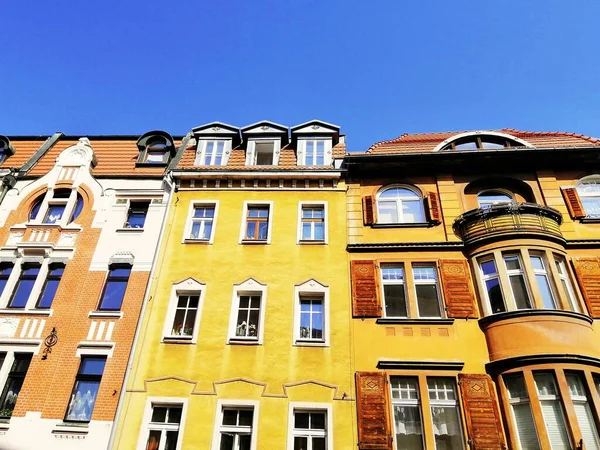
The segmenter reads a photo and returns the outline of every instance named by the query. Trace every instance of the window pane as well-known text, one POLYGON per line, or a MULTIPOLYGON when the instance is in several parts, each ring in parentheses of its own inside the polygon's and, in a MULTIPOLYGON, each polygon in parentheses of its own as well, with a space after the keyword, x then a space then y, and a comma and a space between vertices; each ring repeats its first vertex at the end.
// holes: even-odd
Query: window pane
POLYGON ((266 240, 267 239, 268 223, 266 222, 260 222, 259 225, 258 235, 258 239, 262 240, 266 240))
POLYGON ((158 450, 159 448, 160 439, 161 435, 161 431, 155 430, 150 430, 145 450, 158 450))
POLYGON ((145 162, 154 164, 158 164, 163 163, 166 159, 166 152, 148 151, 146 155, 146 160, 145 162))
POLYGON ((520 398, 528 398, 528 395, 523 375, 519 374, 520 375, 514 375, 504 376, 504 381, 511 399, 520 398))
POLYGON ((312 440, 312 450, 325 450, 326 448, 326 439, 323 437, 313 437, 312 440))
POLYGON ((309 427, 309 413, 296 412, 294 415, 295 420, 295 424, 294 427, 297 428, 304 429, 308 429, 309 427))
POLYGON ((65 209, 64 203, 59 205, 49 205, 45 218, 43 222, 51 224, 58 222, 62 217, 64 213, 65 209))
POLYGON ((514 298, 518 309, 524 309, 531 308, 529 297, 526 286, 525 281, 522 275, 515 275, 509 277, 510 282, 514 298))
POLYGON ((26 306, 29 296, 30 295, 35 282, 35 278, 28 278, 24 279, 20 279, 15 289, 12 300, 9 307, 14 308, 23 308, 26 306))
POLYGON ((507 270, 520 270, 521 268, 520 261, 518 257, 514 256, 509 256, 504 258, 507 270))
POLYGON ((566 376, 577 419, 586 449, 600 449, 600 444, 598 434, 594 418, 587 398, 587 394, 583 377, 576 373, 568 373, 566 376))
POLYGON ((437 285, 426 284, 428 285, 417 285, 415 286, 417 297, 419 317, 441 317, 441 310, 437 292, 437 285))
POLYGON ((378 221, 381 223, 399 223, 398 215, 397 206, 396 202, 378 202, 378 221))
POLYGON ((393 400, 418 400, 419 398, 418 383, 417 378, 411 377, 391 377, 391 391, 393 400))
POLYGON ((481 268, 484 275, 493 275, 497 273, 496 268, 495 262, 492 260, 488 260, 481 263, 481 268))
POLYGON ((422 203, 419 198, 419 201, 402 201, 403 221, 405 223, 421 223, 425 222, 424 213, 422 203))
POLYGON ((404 286, 402 285, 384 285, 385 312, 387 317, 407 317, 407 310, 404 286))
POLYGON ((60 282, 60 279, 52 279, 46 281, 40 300, 38 304, 38 308, 50 308, 51 306, 60 282))
POLYGON ((232 434, 228 434, 222 433, 221 437, 221 441, 220 450, 234 450, 234 435, 232 434))
POLYGON ((100 381, 76 381, 74 391, 71 397, 66 417, 66 420, 90 422, 100 383, 100 381))
POLYGON ((79 194, 77 194, 77 198, 75 206, 69 222, 76 220, 82 211, 84 204, 83 197, 79 194))
MULTIPOLYGON (((23 384, 32 358, 32 354, 16 354, 3 390, 0 399, 0 417, 11 417, 23 384)), ((4 361, 5 353, 2 357, 2 362, 4 361)))
POLYGON ((581 197, 582 204, 584 208, 585 212, 588 217, 600 217, 600 197, 581 197))
POLYGON ((512 409, 514 416, 515 423, 520 444, 523 450, 538 450, 540 447, 530 404, 528 403, 518 404, 512 405, 512 409))
POLYGON ((485 281, 487 291, 491 309, 493 314, 494 313, 506 312, 506 307, 505 307, 502 293, 499 282, 498 278, 494 278, 485 281))
POLYGON ((239 411, 239 425, 242 426, 252 426, 253 416, 253 410, 247 409, 243 409, 239 411))
POLYGON ((451 450, 464 448, 461 433, 461 423, 459 418, 458 409, 456 406, 448 407, 442 407, 432 406, 431 408, 434 436, 437 450, 446 449, 451 450))
POLYGON ((120 310, 125 294, 128 282, 119 280, 110 280, 112 281, 107 281, 104 293, 100 307, 100 309, 113 310, 120 310))
POLYGON ((423 449, 423 436, 420 409, 419 405, 409 406, 405 406, 395 405, 393 409, 394 417, 395 433, 396 447, 398 450, 403 449, 423 449))
POLYGON ((84 375, 93 375, 102 376, 103 372, 106 362, 106 357, 93 358, 95 357, 84 357, 82 360, 79 371, 78 373, 84 375))
POLYGON ((151 422, 158 423, 165 423, 166 421, 167 411, 167 407, 155 407, 154 406, 152 415, 151 422))
POLYGON ((237 422, 238 412, 237 410, 225 409, 223 412, 223 424, 226 425, 235 425, 239 424, 237 422))
POLYGON ((175 450, 177 445, 178 431, 171 430, 166 432, 166 439, 165 450, 175 450))
POLYGON ((251 450, 251 435, 245 435, 247 434, 243 435, 239 435, 239 450, 251 450))
POLYGON ((556 309, 556 305, 555 303, 553 294, 547 276, 543 275, 536 275, 536 279, 544 305, 544 308, 551 309, 556 309))

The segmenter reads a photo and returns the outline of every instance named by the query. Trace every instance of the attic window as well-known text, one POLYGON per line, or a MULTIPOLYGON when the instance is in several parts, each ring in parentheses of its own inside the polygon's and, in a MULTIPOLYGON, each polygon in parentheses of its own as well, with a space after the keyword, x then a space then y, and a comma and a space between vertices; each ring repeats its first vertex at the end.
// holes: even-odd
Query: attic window
POLYGON ((255 156, 254 165, 273 165, 273 161, 275 146, 275 141, 257 141, 255 144, 255 156))
POLYGON ((523 144, 511 139, 502 136, 486 135, 473 135, 454 140, 443 147, 441 150, 457 150, 455 151, 486 149, 486 150, 519 147, 523 147, 523 144))
POLYGON ((140 152, 137 164, 145 166, 165 166, 173 155, 174 151, 174 144, 172 138, 166 133, 157 131, 155 132, 147 133, 138 140, 137 145, 140 152))
POLYGON ((8 138, 4 137, 5 136, 0 136, 0 164, 4 162, 8 157, 14 154, 14 150, 8 138))
POLYGON ((166 164, 168 161, 168 149, 167 145, 164 141, 158 140, 148 141, 150 142, 146 145, 145 152, 145 158, 142 162, 150 164, 166 164))

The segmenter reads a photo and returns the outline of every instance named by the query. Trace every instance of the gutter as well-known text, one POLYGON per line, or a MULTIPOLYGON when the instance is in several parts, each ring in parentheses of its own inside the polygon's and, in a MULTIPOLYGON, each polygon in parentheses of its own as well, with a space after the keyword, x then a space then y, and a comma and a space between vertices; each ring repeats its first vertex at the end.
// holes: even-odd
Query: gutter
MULTIPOLYGON (((155 255, 144 295, 142 306, 139 316, 129 356, 119 399, 107 447, 107 449, 112 449, 115 441, 118 422, 122 411, 125 396, 127 389, 127 385, 132 369, 135 352, 137 348, 138 340, 141 331, 143 319, 145 315, 146 306, 149 301, 150 291, 153 284, 153 278, 155 274, 165 233, 164 232, 167 221, 172 204, 171 200, 176 188, 176 184, 172 177, 171 173, 168 172, 165 178, 165 182, 169 185, 170 191, 168 197, 168 203, 159 233, 159 238, 156 246, 155 255)), ((178 152, 185 148, 192 134, 188 133, 182 142, 178 152)))

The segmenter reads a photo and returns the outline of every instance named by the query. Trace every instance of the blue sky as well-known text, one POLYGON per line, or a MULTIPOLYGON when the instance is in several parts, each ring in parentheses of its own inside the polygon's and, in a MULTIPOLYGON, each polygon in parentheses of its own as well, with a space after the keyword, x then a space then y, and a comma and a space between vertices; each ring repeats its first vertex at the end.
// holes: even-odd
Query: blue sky
POLYGON ((373 142, 415 132, 511 127, 525 130, 570 131, 600 137, 600 65, 598 27, 600 2, 552 0, 406 1, 322 0, 136 1, 122 0, 84 1, 54 0, 43 2, 6 1, 2 7, 3 32, 0 41, 0 134, 47 134, 58 131, 76 135, 97 134, 141 134, 152 129, 163 129, 173 134, 184 134, 194 126, 216 120, 242 126, 264 119, 290 126, 315 118, 341 125, 350 150, 364 150, 373 142))

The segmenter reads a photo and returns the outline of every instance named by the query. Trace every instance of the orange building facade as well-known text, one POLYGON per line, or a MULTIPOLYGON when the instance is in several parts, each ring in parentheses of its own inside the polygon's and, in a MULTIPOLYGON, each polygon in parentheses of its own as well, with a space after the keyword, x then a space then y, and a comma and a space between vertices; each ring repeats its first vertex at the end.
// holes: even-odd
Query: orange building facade
POLYGON ((358 437, 360 449, 503 449, 599 449, 600 403, 600 329, 595 319, 600 318, 600 266, 598 257, 600 236, 600 166, 597 159, 600 140, 567 133, 533 133, 510 130, 459 133, 434 133, 403 136, 373 145, 366 153, 346 156, 348 193, 347 203, 350 268, 352 283, 353 333, 358 419, 358 437))
POLYGON ((45 140, 0 137, 2 183, 0 213, 0 447, 8 449, 64 449, 73 448, 107 449, 129 357, 162 229, 171 189, 165 177, 167 166, 178 150, 173 138, 164 132, 151 132, 141 137, 71 138, 58 133, 45 140))

